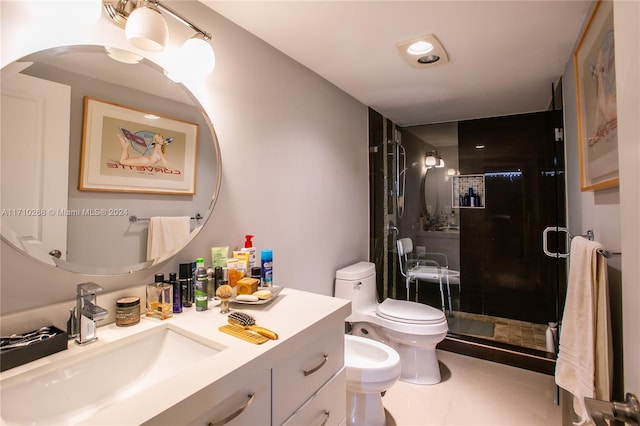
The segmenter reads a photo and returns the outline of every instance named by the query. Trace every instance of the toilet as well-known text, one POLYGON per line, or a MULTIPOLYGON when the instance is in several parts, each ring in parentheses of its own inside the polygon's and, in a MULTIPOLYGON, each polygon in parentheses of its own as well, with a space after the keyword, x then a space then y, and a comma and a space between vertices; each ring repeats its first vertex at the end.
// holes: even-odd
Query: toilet
POLYGON ((400 380, 423 385, 440 383, 441 377, 436 352, 436 345, 445 338, 448 330, 448 324, 444 313, 434 307, 410 301, 387 299, 381 303, 377 303, 375 264, 368 262, 360 262, 336 271, 335 297, 351 300, 353 313, 345 320, 352 326, 351 334, 372 339, 390 346, 397 351, 400 357, 401 369, 400 380))
POLYGON ((381 394, 388 389, 397 381, 401 374, 400 356, 393 348, 374 340, 362 337, 350 335, 345 335, 345 362, 347 389, 347 424, 351 426, 385 426, 385 414, 381 394))

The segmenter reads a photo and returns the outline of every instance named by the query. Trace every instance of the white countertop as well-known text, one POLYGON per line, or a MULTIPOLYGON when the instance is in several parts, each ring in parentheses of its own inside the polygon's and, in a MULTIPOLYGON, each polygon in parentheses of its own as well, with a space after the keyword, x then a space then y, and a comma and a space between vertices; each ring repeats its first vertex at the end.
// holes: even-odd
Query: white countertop
MULTIPOLYGON (((206 387, 213 384, 220 387, 231 386, 234 381, 250 378, 253 371, 269 368, 282 356, 304 346, 332 327, 344 327, 344 320, 351 313, 350 301, 286 288, 268 304, 258 305, 231 304, 231 309, 249 313, 256 318, 256 324, 275 331, 279 336, 279 340, 273 340, 257 345, 220 332, 218 328, 227 323, 227 315, 219 313, 218 301, 210 301, 208 311, 196 312, 195 307, 187 308, 182 312, 164 321, 143 317, 138 325, 123 328, 112 324, 97 328, 98 341, 85 346, 80 346, 69 340, 69 349, 0 373, 0 387, 5 380, 21 375, 30 376, 59 362, 106 348, 111 343, 159 327, 171 328, 178 331, 185 330, 195 338, 222 351, 195 366, 181 365, 176 359, 176 365, 183 369, 179 373, 163 382, 157 391, 145 391, 118 402, 101 410, 82 422, 89 424, 141 424, 206 387)), ((91 383, 92 387, 100 383, 91 383)))

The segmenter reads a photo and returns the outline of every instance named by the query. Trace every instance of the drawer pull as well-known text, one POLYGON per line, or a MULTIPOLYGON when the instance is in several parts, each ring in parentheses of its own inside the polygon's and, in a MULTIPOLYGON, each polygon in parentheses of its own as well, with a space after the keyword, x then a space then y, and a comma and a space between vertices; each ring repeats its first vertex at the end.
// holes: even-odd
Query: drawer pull
POLYGON ((330 417, 330 410, 326 410, 324 414, 325 416, 324 420, 321 424, 320 426, 325 426, 327 423, 330 417))
POLYGON ((325 365, 328 359, 328 355, 326 354, 323 355, 324 358, 322 362, 318 365, 310 370, 304 370, 303 372, 305 377, 306 376, 311 375, 317 371, 325 365))
POLYGON ((255 392, 248 395, 248 400, 237 410, 233 413, 227 417, 216 422, 209 422, 207 426, 220 426, 224 425, 228 423, 239 415, 243 412, 250 406, 253 401, 255 397, 255 392))

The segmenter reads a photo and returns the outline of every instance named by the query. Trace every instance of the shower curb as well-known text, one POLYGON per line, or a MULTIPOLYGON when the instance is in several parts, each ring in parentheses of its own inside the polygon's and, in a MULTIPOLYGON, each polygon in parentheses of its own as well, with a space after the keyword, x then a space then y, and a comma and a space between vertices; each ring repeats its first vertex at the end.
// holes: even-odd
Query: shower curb
POLYGON ((555 355, 547 352, 469 336, 458 335, 449 333, 444 340, 437 345, 437 349, 469 356, 511 366, 517 367, 536 372, 549 375, 554 375, 556 362, 555 355))

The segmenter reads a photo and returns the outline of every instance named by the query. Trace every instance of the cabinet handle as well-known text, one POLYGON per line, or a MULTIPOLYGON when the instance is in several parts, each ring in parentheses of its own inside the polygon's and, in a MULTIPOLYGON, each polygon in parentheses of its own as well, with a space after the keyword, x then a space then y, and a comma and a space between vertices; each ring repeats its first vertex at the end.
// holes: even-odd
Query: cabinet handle
POLYGON ((326 410, 324 414, 325 416, 324 420, 321 424, 320 426, 325 426, 327 423, 330 417, 330 410, 326 410))
POLYGON ((319 369, 325 365, 328 359, 328 355, 327 354, 323 354, 324 359, 323 360, 320 364, 310 370, 304 370, 303 372, 305 377, 312 374, 319 370, 319 369))
POLYGON ((207 426, 220 426, 224 425, 228 423, 239 415, 243 412, 250 406, 253 401, 255 397, 255 392, 248 395, 248 400, 237 410, 233 413, 227 417, 216 422, 209 422, 207 426))

